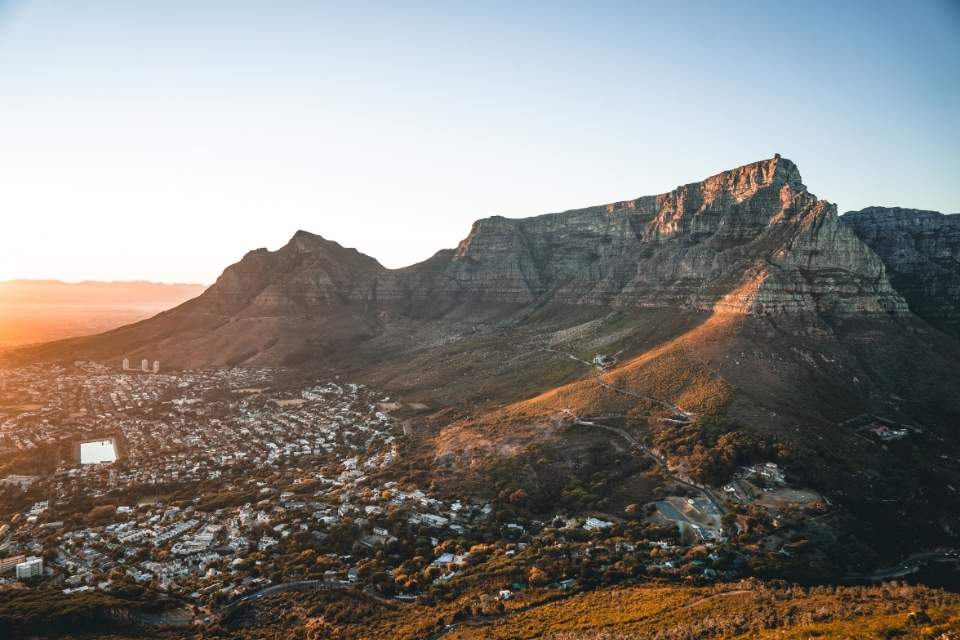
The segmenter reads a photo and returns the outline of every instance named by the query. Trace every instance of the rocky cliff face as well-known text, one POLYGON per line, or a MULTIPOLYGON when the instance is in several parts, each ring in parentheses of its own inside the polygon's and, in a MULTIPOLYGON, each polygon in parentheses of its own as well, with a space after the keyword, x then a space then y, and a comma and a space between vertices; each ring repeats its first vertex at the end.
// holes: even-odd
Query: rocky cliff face
POLYGON ((892 284, 904 297, 912 310, 932 324, 960 336, 960 214, 948 215, 933 211, 898 208, 872 207, 844 214, 840 220, 879 255, 886 267, 892 284))
POLYGON ((388 271, 374 259, 308 232, 298 231, 284 247, 274 253, 264 249, 252 250, 239 262, 227 268, 218 279, 196 302, 223 314, 256 315, 264 316, 310 314, 320 309, 375 297, 377 276, 388 271))
POLYGON ((613 204, 522 219, 490 218, 478 221, 428 288, 412 291, 413 295, 437 295, 481 302, 555 303, 625 307, 680 307, 741 313, 827 312, 836 314, 902 312, 907 307, 888 281, 881 260, 838 220, 835 205, 819 200, 804 187, 797 168, 791 161, 778 157, 747 165, 667 193, 613 204))
POLYGON ((814 312, 838 314, 904 312, 907 306, 887 280, 883 263, 847 226, 839 223, 835 206, 808 192, 794 163, 778 156, 683 186, 669 193, 606 205, 521 219, 494 217, 478 220, 456 250, 439 252, 432 260, 401 270, 388 270, 372 259, 306 232, 299 232, 277 253, 259 249, 228 269, 206 295, 221 310, 257 314, 309 312, 310 306, 352 302, 420 309, 426 304, 439 307, 493 305, 516 307, 548 304, 667 308, 674 307, 751 314, 814 312))

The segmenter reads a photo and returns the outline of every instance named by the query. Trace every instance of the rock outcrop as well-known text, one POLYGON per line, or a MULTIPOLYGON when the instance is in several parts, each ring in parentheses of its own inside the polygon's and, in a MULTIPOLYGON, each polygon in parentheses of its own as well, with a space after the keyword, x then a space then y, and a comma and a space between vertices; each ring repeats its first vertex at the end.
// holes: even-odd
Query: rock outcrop
POLYGON ((409 289, 414 297, 438 296, 478 302, 547 303, 625 307, 681 307, 741 313, 825 312, 838 314, 903 312, 907 307, 886 278, 884 266, 874 253, 840 222, 834 205, 818 199, 803 186, 797 166, 778 156, 680 187, 671 192, 608 205, 520 219, 489 218, 478 221, 456 251, 442 258, 446 263, 429 286, 409 289))
POLYGON ((947 215, 934 211, 900 208, 871 207, 844 214, 840 220, 847 226, 883 260, 893 286, 906 299, 911 310, 932 324, 956 335, 960 335, 960 214, 947 215))
POLYGON ((217 313, 263 316, 311 314, 321 309, 375 297, 377 276, 388 271, 374 259, 316 235, 301 230, 297 232, 285 246, 274 252, 263 249, 252 250, 239 262, 227 268, 216 282, 198 300, 217 313))
POLYGON ((752 314, 815 312, 838 314, 904 312, 907 306, 887 280, 883 263, 846 225, 840 224, 834 205, 816 198, 803 184, 796 165, 778 156, 680 187, 669 193, 601 206, 518 219, 495 216, 477 221, 455 251, 441 251, 429 261, 403 269, 390 271, 371 258, 301 230, 279 251, 256 250, 228 269, 204 296, 218 312, 256 315, 312 312, 310 308, 349 303, 395 306, 410 310, 486 305, 513 307, 547 304, 666 308, 675 307, 752 314))

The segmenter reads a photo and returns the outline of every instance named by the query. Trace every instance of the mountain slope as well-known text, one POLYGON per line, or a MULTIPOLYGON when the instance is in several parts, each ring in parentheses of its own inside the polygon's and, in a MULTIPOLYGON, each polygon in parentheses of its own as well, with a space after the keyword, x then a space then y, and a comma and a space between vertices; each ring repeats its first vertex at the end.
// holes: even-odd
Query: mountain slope
POLYGON ((863 210, 844 214, 840 220, 852 229, 862 241, 872 248, 883 260, 893 285, 905 298, 914 312, 932 324, 956 336, 960 336, 960 215, 946 215, 933 211, 898 208, 870 207, 863 210))

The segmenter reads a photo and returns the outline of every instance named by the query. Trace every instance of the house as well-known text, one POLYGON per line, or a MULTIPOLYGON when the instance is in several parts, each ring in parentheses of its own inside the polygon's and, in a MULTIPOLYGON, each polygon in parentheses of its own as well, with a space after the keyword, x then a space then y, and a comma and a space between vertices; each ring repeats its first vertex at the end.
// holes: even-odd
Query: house
POLYGON ((421 522, 430 526, 436 527, 440 527, 445 526, 449 523, 449 519, 438 515, 428 513, 421 515, 421 522))
POLYGON ((428 513, 424 514, 416 513, 412 513, 407 520, 412 524, 422 524, 433 527, 441 527, 446 525, 450 522, 446 517, 428 513))
POLYGON ((612 366, 616 363, 616 357, 605 354, 596 354, 592 360, 592 364, 597 368, 603 370, 608 368, 612 366))
POLYGON ((263 536, 258 543, 258 551, 264 551, 278 544, 278 540, 269 536, 263 536))
POLYGON ((589 531, 595 531, 604 530, 613 527, 613 523, 593 517, 588 517, 583 526, 583 528, 589 531))
POLYGON ((17 486, 21 489, 26 489, 36 480, 37 476, 21 475, 10 475, 0 480, 0 484, 5 485, 13 485, 17 486))
POLYGON ((30 515, 36 516, 45 511, 49 508, 49 501, 39 501, 34 504, 28 513, 30 515))

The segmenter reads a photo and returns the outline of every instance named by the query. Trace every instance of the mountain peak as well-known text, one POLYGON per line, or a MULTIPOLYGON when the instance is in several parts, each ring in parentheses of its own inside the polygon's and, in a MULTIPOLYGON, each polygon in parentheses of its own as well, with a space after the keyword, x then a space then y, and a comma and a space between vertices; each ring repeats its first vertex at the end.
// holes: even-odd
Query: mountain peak
POLYGON ((322 236, 302 229, 298 229, 291 238, 291 240, 317 240, 315 239, 323 240, 322 236))
POLYGON ((762 188, 787 186, 796 193, 806 192, 799 169, 795 163, 777 153, 771 158, 751 163, 722 172, 699 182, 688 184, 686 188, 695 187, 702 188, 707 194, 725 191, 742 198, 751 195, 762 188))
POLYGON ((337 244, 325 239, 319 235, 300 229, 295 232, 285 247, 292 249, 297 252, 310 252, 320 247, 331 244, 337 244))
POLYGON ((781 157, 780 154, 776 154, 770 162, 775 164, 774 174, 775 178, 780 180, 799 191, 801 190, 805 191, 806 188, 802 181, 802 178, 798 166, 792 161, 786 158, 781 157))

